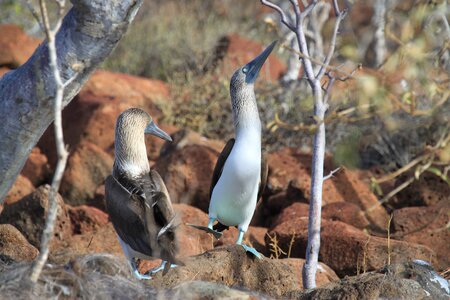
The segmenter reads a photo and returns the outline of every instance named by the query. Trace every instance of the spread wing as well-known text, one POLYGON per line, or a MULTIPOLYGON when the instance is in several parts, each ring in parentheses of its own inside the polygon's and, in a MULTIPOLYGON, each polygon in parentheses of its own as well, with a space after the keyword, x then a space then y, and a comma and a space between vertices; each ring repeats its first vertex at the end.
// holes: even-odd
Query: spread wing
POLYGON ((130 191, 130 187, 126 188, 117 180, 112 176, 108 176, 105 183, 106 201, 106 207, 114 227, 119 237, 133 249, 148 256, 152 256, 152 249, 150 245, 150 238, 146 228, 144 200, 142 196, 142 190, 136 186, 130 191))
POLYGON ((231 138, 226 144, 219 156, 214 169, 213 174, 210 190, 210 198, 211 198, 213 190, 217 183, 223 171, 224 166, 227 159, 231 152, 235 142, 235 138, 231 138))

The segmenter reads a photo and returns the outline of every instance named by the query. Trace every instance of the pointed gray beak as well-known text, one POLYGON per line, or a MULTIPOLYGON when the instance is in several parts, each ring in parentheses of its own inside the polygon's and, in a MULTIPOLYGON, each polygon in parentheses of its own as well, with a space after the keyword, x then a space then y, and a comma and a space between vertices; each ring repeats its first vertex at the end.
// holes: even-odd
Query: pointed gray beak
POLYGON ((245 66, 243 67, 248 69, 247 74, 245 79, 246 83, 253 83, 255 82, 264 63, 274 48, 277 41, 274 41, 259 55, 253 60, 245 66))
POLYGON ((153 135, 161 138, 168 141, 172 141, 172 138, 165 132, 157 126, 153 120, 152 120, 146 127, 144 132, 147 134, 151 134, 153 135))

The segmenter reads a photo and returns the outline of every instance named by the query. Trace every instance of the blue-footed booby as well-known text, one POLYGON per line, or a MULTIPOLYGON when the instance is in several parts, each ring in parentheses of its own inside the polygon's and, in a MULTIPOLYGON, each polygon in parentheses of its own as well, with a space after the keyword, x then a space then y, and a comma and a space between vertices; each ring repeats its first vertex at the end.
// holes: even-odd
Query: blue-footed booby
POLYGON ((219 156, 214 171, 210 191, 209 222, 207 228, 202 226, 192 226, 214 234, 216 238, 220 237, 222 231, 231 226, 236 226, 240 232, 236 243, 241 245, 249 252, 260 258, 261 256, 255 249, 242 244, 243 237, 248 228, 254 213, 257 203, 265 187, 267 179, 267 165, 261 154, 261 126, 254 89, 254 83, 264 63, 277 42, 273 42, 258 56, 252 61, 236 70, 230 81, 230 90, 233 118, 235 129, 235 137, 229 140, 219 156), (216 219, 218 223, 214 225, 216 219))
POLYGON ((112 174, 108 176, 105 183, 106 201, 106 207, 113 225, 116 231, 125 256, 129 261, 134 275, 140 279, 150 279, 151 275, 163 269, 166 273, 173 263, 181 264, 176 257, 178 252, 175 236, 178 225, 166 187, 161 177, 155 170, 151 170, 148 162, 144 134, 151 134, 171 142, 171 137, 157 126, 147 112, 137 108, 130 108, 120 114, 117 120, 115 131, 115 157, 112 174), (144 275, 138 271, 136 262, 137 258, 142 259, 162 258, 163 262, 160 267, 151 270, 144 275))

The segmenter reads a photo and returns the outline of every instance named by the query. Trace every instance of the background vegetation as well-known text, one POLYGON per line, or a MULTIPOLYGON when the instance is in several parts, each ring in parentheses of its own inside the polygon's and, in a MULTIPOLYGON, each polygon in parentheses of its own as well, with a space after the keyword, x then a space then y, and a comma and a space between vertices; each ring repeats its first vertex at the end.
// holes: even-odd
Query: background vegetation
MULTIPOLYGON (((387 51, 384 62, 378 69, 374 67, 374 46, 373 1, 349 1, 349 16, 345 19, 338 41, 337 55, 331 63, 347 73, 362 65, 349 80, 335 85, 327 122, 327 150, 333 154, 337 165, 366 168, 377 166, 388 172, 405 169, 419 175, 427 170, 449 183, 448 175, 450 160, 449 135, 450 97, 450 46, 449 8, 446 1, 388 1, 385 34, 387 51)), ((276 38, 284 45, 284 37, 276 24, 264 22, 268 12, 256 1, 223 0, 217 1, 185 0, 146 1, 130 30, 103 67, 109 70, 164 80, 169 83, 171 90, 170 102, 162 98, 159 104, 165 115, 165 122, 181 127, 188 127, 210 138, 227 139, 233 135, 228 90, 230 74, 225 74, 218 68, 210 68, 218 41, 224 36, 233 32, 266 45, 276 38)), ((308 150, 311 144, 312 122, 312 100, 304 83, 300 82, 287 85, 265 83, 257 85, 258 104, 264 127, 264 147, 269 150, 290 146, 308 150)), ((16 1, 2 1, 0 12, 0 21, 19 23, 31 34, 35 34, 36 26, 23 3, 16 1)), ((332 30, 332 22, 325 24, 322 33, 326 42, 332 30)), ((281 46, 276 54, 285 62, 290 52, 281 46)))

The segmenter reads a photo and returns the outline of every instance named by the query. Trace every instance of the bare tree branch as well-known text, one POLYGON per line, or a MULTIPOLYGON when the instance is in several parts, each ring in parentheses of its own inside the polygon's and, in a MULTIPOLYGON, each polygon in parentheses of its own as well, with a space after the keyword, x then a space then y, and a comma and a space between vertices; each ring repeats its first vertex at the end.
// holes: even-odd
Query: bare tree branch
MULTIPOLYGON (((305 8, 302 12, 297 0, 290 0, 295 13, 295 28, 287 27, 295 32, 301 55, 306 77, 313 93, 314 103, 314 118, 316 123, 317 129, 314 136, 313 148, 311 183, 311 196, 309 208, 308 235, 308 243, 306 251, 306 260, 302 271, 303 283, 305 290, 316 287, 315 277, 317 269, 320 241, 321 206, 322 202, 323 183, 324 179, 323 172, 326 139, 325 136, 325 114, 328 108, 327 100, 329 92, 334 82, 334 78, 330 78, 325 96, 321 85, 320 78, 325 74, 335 49, 335 36, 332 40, 329 52, 325 60, 324 66, 319 71, 320 76, 315 76, 313 66, 303 25, 305 18, 312 12, 318 1, 314 0, 308 5, 304 4, 305 8)), ((340 12, 336 1, 334 1, 334 7, 338 15, 336 22, 335 35, 337 35, 340 23, 345 14, 340 12)), ((277 10, 282 15, 286 15, 281 9, 281 7, 268 6, 277 10)), ((261 0, 262 4, 266 5, 267 1, 261 0)))
MULTIPOLYGON (((46 129, 54 119, 53 106, 57 88, 52 71, 49 65, 48 43, 44 42, 36 50, 30 59, 18 69, 6 73, 0 80, 0 119, 4 120, 4 124, 0 128, 0 173, 2 177, 0 184, 0 205, 23 166, 30 152, 46 129)), ((143 0, 71 0, 73 6, 64 18, 55 39, 57 62, 62 81, 66 81, 77 73, 77 77, 66 84, 62 102, 62 107, 66 106, 73 98, 96 68, 113 50, 135 16, 143 0)))
POLYGON ((334 176, 334 174, 340 170, 342 168, 340 167, 336 168, 336 169, 331 171, 328 175, 323 177, 323 181, 325 181, 334 176))
POLYGON ((333 55, 335 51, 337 35, 338 35, 340 25, 341 21, 345 18, 347 10, 344 9, 341 13, 338 8, 335 7, 335 11, 337 16, 335 22, 329 50, 324 62, 316 77, 316 78, 320 80, 323 76, 331 61, 333 55))
POLYGON ((58 205, 56 198, 64 171, 67 163, 68 153, 64 145, 62 125, 62 103, 64 91, 64 87, 58 67, 55 40, 56 34, 60 28, 62 21, 61 16, 64 9, 65 1, 58 1, 59 10, 57 20, 53 29, 51 29, 46 5, 44 0, 39 0, 39 2, 44 28, 48 44, 48 49, 50 60, 49 62, 56 86, 56 93, 54 101, 54 112, 55 118, 54 123, 56 144, 58 159, 54 175, 49 193, 47 217, 44 230, 41 237, 40 252, 33 265, 30 278, 31 282, 36 283, 48 258, 49 250, 49 244, 53 235, 55 222, 57 217, 58 205))
POLYGON ((261 0, 261 3, 275 10, 279 13, 282 23, 291 30, 294 31, 295 31, 294 26, 291 24, 290 23, 289 19, 283 10, 277 5, 269 1, 265 0, 261 0))

